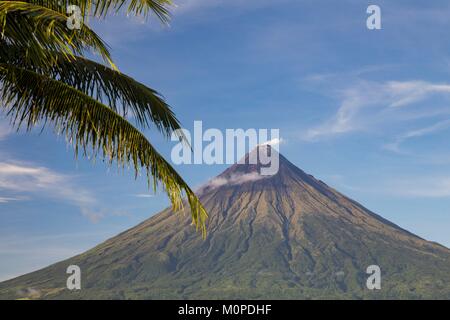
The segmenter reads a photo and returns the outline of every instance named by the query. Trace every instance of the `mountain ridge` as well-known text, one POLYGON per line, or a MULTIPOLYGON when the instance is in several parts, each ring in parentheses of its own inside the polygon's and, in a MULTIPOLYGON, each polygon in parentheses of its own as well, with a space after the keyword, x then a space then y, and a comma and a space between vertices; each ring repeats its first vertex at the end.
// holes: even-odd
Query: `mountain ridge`
POLYGON ((82 254, 37 271, 0 284, 0 298, 81 299, 109 298, 120 299, 197 299, 237 299, 317 299, 450 298, 450 250, 441 245, 426 241, 369 210, 298 168, 279 154, 279 172, 271 177, 254 174, 261 168, 260 163, 252 164, 247 163, 235 164, 199 189, 200 199, 209 213, 208 234, 205 240, 194 230, 187 211, 182 214, 174 213, 169 208, 82 254), (65 288, 66 269, 69 264, 79 265, 82 271, 82 290, 70 291, 65 288), (379 265, 382 271, 382 289, 371 291, 366 288, 366 268, 372 264, 379 265))

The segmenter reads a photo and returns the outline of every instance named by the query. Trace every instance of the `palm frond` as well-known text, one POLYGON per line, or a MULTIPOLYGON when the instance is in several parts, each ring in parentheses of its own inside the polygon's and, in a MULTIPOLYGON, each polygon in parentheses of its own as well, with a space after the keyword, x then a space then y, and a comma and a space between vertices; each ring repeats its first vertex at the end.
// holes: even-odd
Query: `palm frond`
POLYGON ((141 128, 147 128, 153 123, 165 136, 169 136, 173 131, 181 128, 180 124, 170 107, 158 92, 136 81, 127 75, 85 58, 76 56, 69 60, 65 59, 62 55, 56 52, 48 53, 53 55, 54 64, 49 67, 45 65, 28 64, 21 50, 12 45, 3 45, 3 53, 0 57, 0 62, 32 70, 38 73, 48 75, 53 79, 61 81, 106 104, 126 118, 131 111, 131 116, 141 128))
POLYGON ((81 10, 83 15, 87 15, 91 14, 97 17, 103 17, 112 12, 116 13, 122 9, 123 9, 128 13, 146 17, 149 13, 153 13, 162 23, 168 23, 170 19, 170 15, 168 8, 173 5, 172 0, 99 0, 95 1, 89 0, 60 0, 62 1, 54 0, 27 0, 27 2, 36 4, 51 8, 61 8, 65 9, 69 5, 77 5, 81 10))
POLYGON ((53 51, 59 52, 69 60, 76 54, 80 55, 89 50, 99 54, 103 59, 115 69, 108 47, 98 35, 85 24, 82 24, 81 29, 70 30, 66 25, 68 16, 65 12, 53 10, 43 6, 19 1, 0 1, 0 31, 2 44, 10 44, 23 49, 26 51, 26 56, 33 64, 41 64, 47 61, 49 65, 53 63, 51 55, 45 54, 53 51))
POLYGON ((81 148, 86 156, 89 152, 92 157, 101 156, 112 164, 115 160, 122 166, 131 165, 137 177, 141 169, 145 170, 149 184, 153 184, 154 189, 160 181, 175 210, 181 209, 183 205, 183 194, 185 194, 191 209, 193 224, 205 234, 207 213, 195 194, 178 174, 162 156, 157 152, 145 136, 123 117, 110 108, 69 85, 36 72, 5 64, 0 64, 0 99, 4 102, 3 106, 12 120, 13 125, 19 128, 24 126, 29 129, 41 122, 53 122, 58 133, 65 134, 75 147, 75 154, 81 148))
POLYGON ((53 79, 61 81, 103 103, 144 129, 150 128, 153 124, 164 136, 168 137, 175 133, 179 139, 189 145, 188 141, 181 130, 181 125, 173 112, 162 96, 156 91, 120 72, 98 63, 82 57, 75 56, 69 60, 65 59, 62 55, 56 52, 48 53, 53 55, 54 64, 50 66, 30 64, 23 57, 23 52, 14 46, 4 45, 2 49, 3 53, 0 57, 0 63, 10 64, 50 76, 53 79))

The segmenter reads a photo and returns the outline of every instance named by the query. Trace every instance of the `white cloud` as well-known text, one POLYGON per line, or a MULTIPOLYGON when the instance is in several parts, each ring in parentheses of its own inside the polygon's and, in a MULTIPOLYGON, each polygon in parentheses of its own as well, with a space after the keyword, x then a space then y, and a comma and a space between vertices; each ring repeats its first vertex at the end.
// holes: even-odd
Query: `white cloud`
POLYGON ((8 202, 14 199, 23 199, 23 195, 32 195, 36 197, 44 197, 66 201, 80 208, 81 213, 93 222, 98 222, 104 215, 104 213, 95 211, 96 201, 91 193, 75 185, 70 176, 58 173, 48 168, 27 163, 27 164, 15 161, 0 162, 0 191, 17 194, 18 196, 1 197, 0 202, 8 202))
POLYGON ((440 121, 430 126, 425 127, 418 129, 409 131, 399 136, 392 142, 383 146, 387 149, 396 152, 400 152, 400 145, 406 141, 410 139, 416 138, 432 134, 450 128, 450 119, 440 121))
MULTIPOLYGON (((380 98, 381 94, 373 94, 375 86, 379 86, 376 91, 380 91, 379 85, 372 84, 366 81, 358 81, 358 82, 347 88, 337 90, 335 93, 337 99, 341 101, 337 111, 333 117, 324 121, 323 123, 308 129, 303 138, 306 140, 314 140, 323 137, 331 136, 361 129, 361 123, 357 121, 361 109, 376 103, 380 98)), ((327 81, 331 81, 332 85, 336 84, 337 79, 331 79, 329 75, 327 81)))
POLYGON ((172 11, 173 11, 174 15, 184 14, 187 13, 191 12, 195 10, 204 9, 210 7, 216 7, 231 1, 215 0, 206 0, 208 1, 202 0, 178 0, 174 1, 175 5, 172 11))
POLYGON ((354 130, 358 129, 358 124, 354 121, 359 108, 364 105, 360 101, 360 97, 357 95, 350 95, 343 101, 335 116, 331 119, 326 121, 322 124, 312 128, 308 130, 305 136, 305 140, 313 140, 320 137, 344 133, 354 130))
POLYGON ((268 141, 262 143, 259 145, 264 146, 266 145, 275 146, 279 145, 286 142, 285 141, 283 138, 275 138, 273 139, 272 139, 268 141))
POLYGON ((376 179, 368 179, 371 181, 375 181, 375 183, 356 185, 349 185, 342 178, 335 182, 338 188, 345 189, 354 192, 380 196, 411 198, 450 198, 450 175, 439 175, 435 174, 427 175, 409 174, 411 175, 394 178, 392 176, 386 177, 378 175, 376 179))
POLYGON ((26 199, 27 198, 21 197, 4 197, 0 196, 0 203, 7 203, 15 201, 22 201, 26 199))
POLYGON ((394 195, 410 197, 437 198, 445 198, 450 197, 450 175, 445 177, 421 178, 411 179, 397 180, 391 183, 391 187, 390 187, 385 190, 389 190, 389 194, 394 195))
POLYGON ((430 98, 436 95, 440 95, 446 97, 450 97, 450 84, 442 83, 434 83, 423 81, 397 81, 377 82, 358 79, 346 87, 338 89, 334 86, 339 86, 341 82, 347 83, 346 79, 341 79, 337 76, 328 75, 325 77, 309 77, 307 81, 314 82, 326 82, 327 90, 332 92, 332 98, 341 101, 335 115, 320 124, 308 129, 303 136, 303 140, 312 141, 322 138, 328 137, 350 132, 368 130, 379 125, 385 120, 390 117, 390 121, 396 120, 396 115, 400 114, 402 107, 409 106, 430 98))
POLYGON ((450 93, 450 84, 436 84, 423 81, 408 81, 404 82, 396 81, 390 81, 385 84, 385 90, 387 94, 391 97, 391 102, 390 106, 395 107, 399 107, 408 105, 422 100, 433 94, 440 94, 438 93, 446 94, 450 93))
POLYGON ((134 197, 141 198, 152 198, 156 196, 153 194, 135 194, 134 197))
POLYGON ((18 191, 29 191, 38 188, 46 188, 53 185, 61 183, 65 180, 65 177, 54 172, 44 167, 39 167, 10 162, 0 162, 0 188, 18 191))
POLYGON ((257 172, 249 172, 251 173, 239 174, 234 174, 229 177, 217 177, 211 180, 204 185, 199 188, 197 192, 201 194, 204 190, 209 189, 214 189, 225 185, 232 186, 242 184, 247 182, 251 182, 260 180, 269 177, 261 175, 257 172))

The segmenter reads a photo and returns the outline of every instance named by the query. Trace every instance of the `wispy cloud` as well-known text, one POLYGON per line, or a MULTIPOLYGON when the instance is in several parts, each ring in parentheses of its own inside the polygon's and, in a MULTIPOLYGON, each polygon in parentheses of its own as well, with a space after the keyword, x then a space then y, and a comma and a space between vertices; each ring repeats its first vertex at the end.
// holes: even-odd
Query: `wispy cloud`
POLYGON ((412 174, 409 176, 406 175, 395 178, 391 176, 382 178, 380 173, 376 179, 367 178, 372 182, 368 184, 364 183, 357 185, 345 181, 345 178, 334 180, 328 179, 339 188, 358 193, 363 194, 401 198, 450 198, 450 175, 439 175, 433 174, 428 175, 420 174, 412 174))
POLYGON ((436 198, 446 198, 450 197, 450 176, 438 177, 411 178, 405 179, 399 179, 390 183, 392 185, 385 189, 392 195, 411 197, 436 198))
POLYGON ((0 162, 0 191, 16 194, 15 196, 1 197, 0 202, 4 203, 19 199, 23 199, 23 195, 31 195, 35 197, 43 197, 66 201, 80 208, 81 213, 93 222, 98 222, 105 214, 94 209, 97 205, 95 199, 91 193, 84 189, 75 185, 71 176, 62 174, 45 167, 32 164, 15 161, 0 162))
POLYGON ((417 138, 433 134, 450 128, 450 119, 440 121, 430 126, 425 127, 418 129, 409 131, 405 133, 400 135, 392 142, 385 145, 384 148, 394 152, 401 153, 400 147, 402 143, 410 139, 417 138))
POLYGON ((188 13, 189 13, 195 10, 199 11, 199 10, 207 8, 216 7, 227 3, 232 1, 214 0, 205 1, 203 0, 176 0, 175 2, 174 0, 175 5, 173 9, 174 14, 177 15, 182 15, 188 13))
POLYGON ((274 146, 278 146, 278 145, 286 143, 286 141, 282 138, 275 138, 273 139, 272 139, 268 141, 261 143, 260 145, 264 146, 267 145, 274 146))
POLYGON ((152 198, 156 196, 153 194, 136 194, 132 196, 135 196, 133 197, 142 198, 152 198))
POLYGON ((431 97, 437 95, 443 96, 447 98, 450 97, 450 84, 442 83, 435 83, 415 80, 411 81, 395 81, 377 82, 358 79, 347 87, 337 89, 332 86, 340 86, 339 77, 335 76, 327 75, 327 77, 310 77, 309 80, 316 81, 326 81, 332 94, 334 99, 340 101, 339 106, 336 112, 332 117, 325 120, 320 124, 308 129, 303 136, 303 140, 312 141, 322 138, 331 137, 338 135, 351 132, 367 130, 383 123, 387 116, 391 117, 391 120, 395 120, 396 113, 400 113, 399 109, 418 103, 431 97))
POLYGON ((243 183, 256 181, 269 177, 267 176, 261 175, 257 172, 249 172, 251 173, 239 174, 234 174, 229 177, 217 177, 211 180, 202 186, 198 189, 198 193, 202 193, 207 189, 214 189, 226 185, 231 186, 238 185, 243 183))
POLYGON ((397 81, 390 81, 385 84, 383 88, 387 95, 390 100, 390 106, 395 107, 399 107, 408 105, 425 99, 429 96, 433 94, 450 94, 450 84, 441 84, 431 83, 424 81, 407 81, 403 82, 397 81))
POLYGON ((7 203, 17 201, 22 201, 28 199, 24 197, 1 197, 0 195, 0 203, 7 203))

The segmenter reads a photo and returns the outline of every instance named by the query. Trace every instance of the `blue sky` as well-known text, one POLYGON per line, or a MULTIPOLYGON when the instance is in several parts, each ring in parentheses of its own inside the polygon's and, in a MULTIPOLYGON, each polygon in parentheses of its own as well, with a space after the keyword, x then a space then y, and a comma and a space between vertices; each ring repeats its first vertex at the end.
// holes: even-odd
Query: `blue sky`
MULTIPOLYGON (((450 4, 446 1, 373 1, 349 0, 336 1, 314 0, 178 0, 170 28, 160 26, 154 19, 145 20, 116 16, 91 24, 111 46, 116 63, 123 72, 163 93, 186 128, 192 128, 194 120, 202 120, 204 128, 279 128, 283 141, 279 149, 290 161, 377 213, 424 238, 450 246, 450 149, 450 43, 448 39, 450 4), (381 6, 382 29, 370 31, 366 27, 366 9, 370 3, 381 6)), ((149 193, 144 179, 133 180, 133 173, 125 169, 108 168, 100 161, 94 163, 82 158, 75 160, 63 137, 57 137, 50 131, 28 134, 9 131, 7 121, 0 123, 0 280, 28 272, 81 252, 153 215, 168 204, 164 195, 149 193)), ((175 167, 192 186, 198 186, 221 172, 226 166, 182 165, 175 167)), ((165 141, 154 130, 145 133, 168 159, 174 143, 165 141)))

